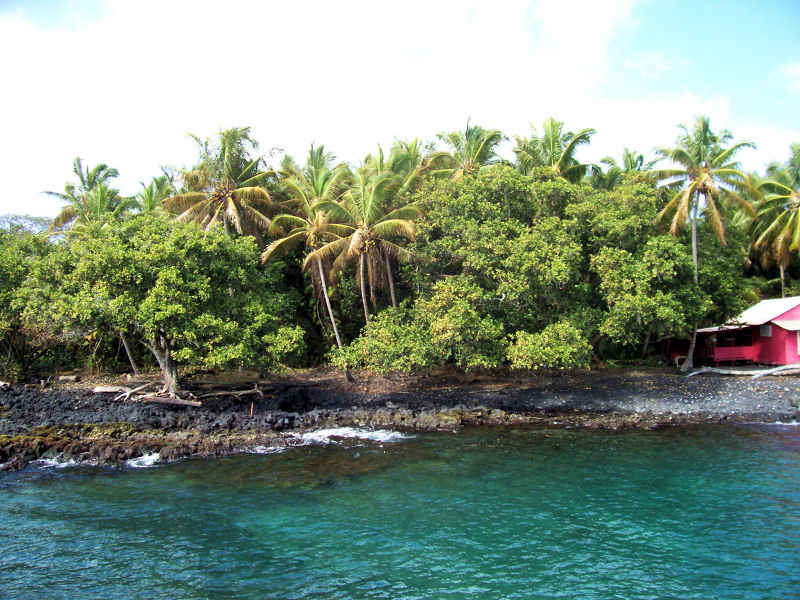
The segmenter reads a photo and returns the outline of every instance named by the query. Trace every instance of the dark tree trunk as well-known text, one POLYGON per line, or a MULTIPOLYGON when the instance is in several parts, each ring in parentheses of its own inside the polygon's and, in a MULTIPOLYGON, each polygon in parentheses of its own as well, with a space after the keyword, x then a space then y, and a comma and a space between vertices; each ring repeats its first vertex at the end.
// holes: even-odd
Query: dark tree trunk
POLYGON ((120 330, 119 334, 123 345, 125 349, 131 366, 135 377, 139 377, 139 371, 132 353, 125 334, 120 330))
POLYGON ((387 276, 390 292, 393 307, 398 307, 396 296, 390 257, 386 251, 384 251, 384 258, 386 266, 387 276))
POLYGON ((359 271, 360 283, 360 287, 362 299, 363 308, 365 316, 365 322, 369 322, 369 313, 367 299, 365 275, 366 265, 366 259, 365 254, 361 254, 360 259, 359 271))
POLYGON ((161 369, 164 383, 161 392, 175 396, 178 392, 178 382, 177 367, 171 354, 171 348, 168 340, 163 333, 159 333, 150 348, 157 360, 161 369))
POLYGON ((652 328, 648 327, 647 333, 641 357, 643 359, 646 357, 648 349, 651 336, 651 329, 652 328))
POLYGON ((320 279, 327 310, 334 332, 336 341, 338 348, 342 348, 342 344, 338 330, 332 310, 331 302, 329 298, 326 280, 321 259, 317 258, 317 263, 320 279))
POLYGON ((680 370, 685 373, 689 371, 693 366, 693 356, 695 348, 697 336, 697 323, 695 323, 689 349, 685 360, 680 370))

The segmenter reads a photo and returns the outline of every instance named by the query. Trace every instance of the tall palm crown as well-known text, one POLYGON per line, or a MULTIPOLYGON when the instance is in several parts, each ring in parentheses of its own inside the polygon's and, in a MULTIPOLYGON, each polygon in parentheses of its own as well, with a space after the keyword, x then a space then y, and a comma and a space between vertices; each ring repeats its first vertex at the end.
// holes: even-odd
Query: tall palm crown
POLYGON ((438 138, 451 148, 449 152, 438 152, 430 157, 439 166, 435 172, 447 174, 454 178, 459 178, 465 175, 474 175, 481 167, 498 161, 497 147, 505 138, 501 131, 494 129, 485 129, 479 126, 471 126, 468 121, 465 131, 443 132, 436 134, 438 138))
POLYGON ((791 262, 792 252, 800 252, 800 144, 792 144, 790 158, 783 164, 772 163, 767 170, 767 178, 760 181, 757 187, 761 196, 757 209, 759 220, 755 227, 754 244, 755 249, 768 253, 780 267, 782 283, 784 269, 791 262))
POLYGON ((432 168, 433 144, 423 144, 417 137, 409 141, 405 140, 396 140, 391 149, 389 159, 389 170, 399 177, 398 195, 416 191, 420 188, 426 177, 432 168))
POLYGON ((157 177, 153 177, 149 185, 142 183, 139 184, 143 187, 135 197, 137 207, 140 212, 149 213, 160 212, 164 210, 164 202, 167 198, 176 193, 171 177, 166 170, 162 168, 163 174, 157 177))
POLYGON ((221 130, 215 140, 207 139, 203 140, 190 134, 200 148, 200 161, 193 169, 181 172, 186 191, 165 200, 167 209, 178 214, 178 220, 193 220, 207 229, 221 221, 228 232, 231 224, 239 234, 249 234, 260 238, 260 233, 269 227, 270 220, 265 214, 273 208, 272 198, 264 186, 269 173, 259 171, 263 161, 261 157, 252 158, 251 151, 258 150, 258 143, 250 137, 250 127, 221 130))
POLYGON ((121 197, 116 189, 108 186, 109 180, 118 176, 118 171, 102 163, 92 168, 84 167, 80 157, 76 157, 73 163, 73 171, 78 179, 78 184, 67 182, 63 193, 48 191, 43 193, 59 198, 66 203, 54 220, 50 228, 51 231, 66 228, 72 230, 93 222, 119 218, 124 212, 133 206, 133 202, 129 199, 121 197))
POLYGON ((582 129, 576 133, 564 130, 564 123, 549 117, 543 124, 541 137, 537 133, 535 128, 531 138, 515 136, 516 146, 513 151, 516 155, 519 170, 524 174, 529 174, 534 168, 541 167, 551 168, 558 176, 572 182, 579 182, 587 172, 589 165, 581 163, 576 159, 575 154, 579 147, 589 143, 596 131, 590 128, 582 129))
POLYGON ((734 157, 742 148, 756 148, 751 141, 732 142, 733 136, 727 129, 717 134, 711 130, 709 117, 700 116, 690 131, 684 124, 680 126, 682 133, 675 148, 660 148, 656 150, 660 157, 676 164, 677 168, 657 170, 654 174, 659 180, 682 185, 661 212, 658 218, 663 222, 669 222, 669 230, 675 236, 690 217, 693 224, 693 242, 696 265, 696 219, 701 207, 704 215, 721 244, 725 245, 725 226, 720 201, 743 210, 755 217, 754 207, 741 194, 749 185, 747 176, 741 171, 739 162, 734 157))
MULTIPOLYGON (((262 264, 277 256, 287 254, 302 242, 311 252, 350 233, 350 228, 328 221, 328 212, 341 209, 335 201, 346 189, 350 174, 344 164, 332 169, 333 155, 324 151, 324 146, 312 146, 304 168, 297 166, 293 160, 284 160, 286 178, 283 182, 289 197, 288 204, 294 208, 293 212, 280 214, 274 217, 268 230, 270 235, 276 238, 264 251, 261 256, 262 264)), ((338 346, 342 345, 328 294, 325 270, 322 258, 318 256, 313 262, 304 262, 304 269, 314 265, 317 271, 311 270, 314 291, 323 298, 338 346)))
POLYGON ((598 164, 591 167, 592 172, 589 181, 594 188, 604 190, 612 190, 618 186, 622 181, 624 175, 628 173, 649 171, 656 164, 657 160, 646 161, 643 155, 635 151, 625 148, 623 152, 621 165, 612 157, 604 157, 600 162, 607 167, 604 172, 598 164))
MULTIPOLYGON (((392 201, 399 187, 398 178, 389 171, 373 172, 369 167, 363 167, 354 174, 353 183, 339 204, 328 213, 329 218, 340 225, 338 231, 342 237, 313 251, 306 257, 304 265, 316 259, 326 260, 333 259, 333 272, 341 272, 351 260, 358 260, 357 274, 360 284, 365 320, 369 320, 369 310, 367 304, 367 285, 369 285, 371 300, 375 305, 375 288, 380 285, 381 271, 380 266, 388 267, 388 259, 408 261, 412 254, 390 240, 397 237, 414 239, 414 220, 419 214, 419 209, 412 205, 391 209, 392 201)), ((387 274, 391 285, 391 273, 387 274)))

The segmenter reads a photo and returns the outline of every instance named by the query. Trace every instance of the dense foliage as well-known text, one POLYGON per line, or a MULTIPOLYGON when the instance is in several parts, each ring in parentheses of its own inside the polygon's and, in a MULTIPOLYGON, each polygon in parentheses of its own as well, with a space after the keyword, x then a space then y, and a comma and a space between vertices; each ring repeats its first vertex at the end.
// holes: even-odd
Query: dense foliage
POLYGON ((798 281, 798 147, 786 163, 775 162, 762 177, 742 172, 733 155, 754 145, 723 131, 715 134, 704 116, 691 127, 681 127, 676 146, 658 149, 664 167, 626 147, 620 163, 608 156, 599 166, 580 163, 575 150, 590 143, 594 130, 566 131, 563 123, 550 118, 529 138, 514 136, 516 164, 500 159, 496 149, 507 138, 502 132, 468 124, 465 131, 439 134, 440 147, 417 140, 397 141, 387 155, 380 149, 353 169, 320 146, 312 146, 304 165, 286 156, 278 169, 268 165, 246 127, 222 131, 217 138, 200 140, 198 164, 182 170, 164 169, 133 198, 125 198, 112 185, 117 170, 102 164, 91 169, 75 159, 76 182, 65 185, 63 210, 51 224, 21 218, 0 220, 0 377, 12 380, 55 369, 83 366, 123 369, 141 363, 162 369, 165 393, 177 391, 178 367, 221 369, 240 366, 271 370, 329 362, 340 368, 411 372, 450 364, 465 370, 504 367, 527 370, 585 368, 592 362, 659 359, 659 340, 692 337, 698 326, 726 321, 760 298, 800 289, 798 281))

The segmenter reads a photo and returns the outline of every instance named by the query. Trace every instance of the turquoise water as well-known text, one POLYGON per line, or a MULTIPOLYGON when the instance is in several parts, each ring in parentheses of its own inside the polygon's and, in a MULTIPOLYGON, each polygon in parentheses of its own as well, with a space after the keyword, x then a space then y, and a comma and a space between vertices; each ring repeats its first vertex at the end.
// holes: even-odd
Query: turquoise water
POLYGON ((386 444, 360 440, 292 448, 283 453, 185 461, 149 468, 47 468, 0 476, 0 598, 278 598, 282 599, 331 598, 643 598, 798 598, 800 587, 800 426, 719 426, 615 433, 547 428, 472 429, 458 434, 423 434, 386 444))

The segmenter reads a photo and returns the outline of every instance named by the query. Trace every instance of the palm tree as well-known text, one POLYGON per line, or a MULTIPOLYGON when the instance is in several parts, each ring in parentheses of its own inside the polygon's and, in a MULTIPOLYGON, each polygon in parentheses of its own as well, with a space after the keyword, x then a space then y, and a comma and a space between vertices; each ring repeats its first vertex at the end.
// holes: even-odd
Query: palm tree
POLYGON ((182 178, 187 191, 165 199, 165 206, 169 211, 178 213, 178 220, 195 221, 206 229, 221 221, 229 234, 231 224, 237 233, 253 235, 260 241, 260 233, 269 227, 270 220, 264 213, 273 209, 272 197, 263 186, 269 174, 258 170, 262 163, 262 157, 251 158, 250 152, 258 149, 258 143, 250 137, 250 127, 221 130, 216 140, 203 139, 190 135, 200 147, 200 161, 194 169, 182 172, 182 178))
POLYGON ((176 191, 169 175, 165 171, 161 176, 153 177, 149 185, 140 182, 142 188, 135 198, 137 205, 139 211, 145 213, 162 212, 164 209, 164 200, 172 195, 175 195, 176 191))
MULTIPOLYGON (((750 187, 747 176, 743 173, 734 157, 742 148, 755 148, 754 143, 747 141, 732 142, 733 136, 727 129, 717 134, 711 130, 709 117, 700 116, 690 130, 684 125, 680 125, 681 132, 675 148, 658 148, 657 152, 661 158, 676 164, 676 168, 658 170, 653 173, 657 179, 672 184, 683 184, 659 214, 659 222, 669 222, 669 231, 676 236, 690 218, 692 229, 692 247, 695 282, 699 283, 697 240, 698 214, 702 207, 704 216, 720 243, 725 246, 725 227, 720 202, 740 208, 755 218, 754 208, 740 193, 750 187)), ((695 326, 688 355, 683 367, 684 372, 691 367, 697 331, 695 326)))
MULTIPOLYGON (((275 216, 268 230, 269 234, 278 238, 265 249, 261 256, 262 264, 280 254, 288 254, 302 241, 311 252, 349 233, 349 228, 328 221, 327 212, 341 208, 335 202, 346 188, 349 172, 345 167, 330 168, 333 156, 324 152, 323 146, 312 146, 304 169, 284 161, 284 165, 292 174, 283 182, 290 196, 289 203, 296 209, 294 214, 286 213, 275 216)), ((335 336, 337 346, 341 348, 342 344, 329 296, 322 256, 317 256, 313 261, 317 269, 316 278, 312 270, 312 281, 318 282, 335 336)), ((312 263, 306 262, 304 269, 312 263)))
POLYGON ((405 140, 396 140, 391 149, 389 159, 389 170, 400 178, 398 192, 398 196, 419 190, 432 167, 433 144, 423 144, 417 137, 409 141, 405 140))
POLYGON ((616 160, 612 157, 604 157, 600 162, 608 167, 605 173, 600 166, 594 164, 591 168, 592 173, 589 178, 590 184, 596 189, 609 191, 614 189, 622 182, 624 175, 629 173, 649 171, 656 164, 657 160, 652 160, 646 163, 643 154, 625 148, 623 152, 622 161, 622 165, 618 164, 616 160))
POLYGON ((66 228, 71 230, 81 225, 109 217, 116 218, 123 212, 131 207, 131 202, 127 199, 121 197, 116 189, 108 187, 108 181, 118 176, 118 171, 102 163, 92 168, 84 167, 80 157, 76 157, 73 163, 73 171, 78 178, 78 184, 67 182, 63 193, 48 191, 43 193, 59 198, 66 203, 54 220, 50 227, 50 231, 66 228))
POLYGON ((496 152, 497 147, 506 137, 497 129, 485 129, 479 126, 470 126, 468 119, 465 131, 443 132, 436 134, 438 138, 450 147, 450 152, 439 152, 432 155, 430 160, 436 163, 438 167, 435 172, 449 175, 456 180, 466 175, 474 175, 483 166, 497 162, 499 158, 496 152))
POLYGON ((529 174, 534 168, 543 167, 551 169, 561 178, 574 183, 580 181, 585 175, 589 165, 578 162, 575 156, 577 148, 590 142, 592 136, 597 132, 590 128, 583 129, 575 133, 563 131, 564 123, 551 118, 544 120, 542 136, 538 135, 535 128, 531 138, 515 137, 517 145, 513 150, 517 157, 518 168, 524 174, 529 174))
POLYGON ((800 144, 792 144, 790 158, 783 164, 772 163, 767 170, 768 178, 760 181, 757 187, 762 199, 758 203, 758 221, 755 232, 753 245, 756 250, 773 259, 780 269, 782 296, 785 296, 785 268, 790 264, 793 252, 800 252, 800 144))
POLYGON ((329 212, 329 218, 333 221, 342 223, 339 238, 311 252, 304 261, 304 266, 312 261, 333 259, 333 271, 337 273, 342 271, 348 262, 354 259, 358 261, 357 271, 365 319, 369 320, 369 310, 367 300, 367 285, 369 285, 371 302, 375 306, 375 289, 379 282, 381 265, 385 266, 393 304, 397 305, 389 259, 410 260, 411 252, 390 241, 391 238, 400 237, 413 240, 414 234, 413 219, 419 216, 419 210, 413 204, 391 210, 392 199, 398 188, 398 179, 388 171, 370 172, 370 168, 363 168, 356 172, 352 186, 345 194, 341 203, 329 212))

